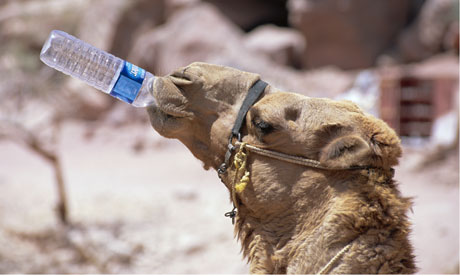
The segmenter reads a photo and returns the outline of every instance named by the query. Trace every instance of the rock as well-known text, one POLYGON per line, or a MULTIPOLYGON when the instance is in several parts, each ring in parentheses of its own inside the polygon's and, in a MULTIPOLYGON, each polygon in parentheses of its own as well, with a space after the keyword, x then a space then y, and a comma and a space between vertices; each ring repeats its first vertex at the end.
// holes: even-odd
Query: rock
POLYGON ((397 43, 400 57, 404 62, 413 62, 422 60, 442 51, 443 46, 448 49, 450 48, 458 51, 458 15, 455 17, 455 10, 458 10, 458 1, 446 0, 428 0, 423 6, 418 16, 413 24, 402 32, 398 39, 397 43))
POLYGON ((187 65, 195 61, 205 61, 208 56, 214 53, 220 53, 226 49, 232 47, 241 41, 242 33, 238 28, 224 16, 211 4, 202 3, 179 11, 173 14, 165 24, 153 30, 142 35, 136 42, 131 53, 130 60, 153 73, 158 74, 166 74, 179 67, 187 65))
POLYGON ((166 11, 166 0, 139 0, 135 1, 129 1, 130 4, 123 11, 117 22, 114 26, 115 31, 110 51, 114 55, 124 58, 126 58, 130 52, 134 42, 137 38, 139 36, 145 32, 165 22, 167 16, 166 11))
POLYGON ((305 40, 301 33, 293 29, 289 28, 278 27, 273 25, 263 25, 255 29, 248 34, 245 39, 244 44, 248 49, 254 52, 258 52, 263 54, 276 63, 280 65, 289 66, 296 68, 302 68, 302 56, 305 50, 305 40))
POLYGON ((344 0, 326 0, 322 1, 306 0, 288 0, 289 22, 304 35, 307 41, 307 49, 304 55, 304 63, 309 69, 326 65, 336 65, 344 69, 352 69, 369 67, 373 65, 378 56, 391 46, 399 31, 406 23, 410 6, 409 0, 377 0, 373 1, 361 0, 348 1, 344 0))
POLYGON ((214 5, 233 22, 238 26, 245 31, 249 31, 263 24, 274 24, 280 26, 288 26, 288 13, 286 5, 287 0, 234 0, 230 1, 226 0, 206 0, 204 1, 209 2, 214 5))
POLYGON ((91 3, 89 0, 62 1, 56 0, 29 0, 27 1, 0 1, 0 38, 3 47, 14 42, 20 41, 21 47, 15 46, 21 49, 31 47, 40 49, 52 29, 57 29, 72 33, 80 20, 81 14, 87 12, 91 3))
POLYGON ((96 47, 106 51, 110 51, 116 31, 115 27, 120 19, 124 10, 128 7, 127 1, 117 0, 113 1, 109 0, 102 0, 100 1, 93 1, 86 6, 86 11, 82 13, 82 17, 78 26, 78 29, 76 33, 69 33, 88 43, 96 47), (101 20, 101 14, 104 14, 104 20, 101 20))
POLYGON ((165 0, 137 0, 133 1, 113 0, 92 1, 83 15, 83 17, 79 26, 77 35, 80 39, 123 59, 125 59, 130 51, 133 43, 140 34, 164 22, 165 20, 165 0), (100 19, 102 13, 104 16, 104 20, 100 19))
POLYGON ((202 1, 200 0, 166 0, 165 5, 165 14, 166 18, 170 18, 173 14, 184 9, 187 9, 197 5, 202 1))
POLYGON ((135 43, 130 55, 129 60, 156 75, 165 75, 181 66, 185 66, 193 62, 198 61, 233 67, 242 70, 260 74, 263 79, 279 89, 301 93, 306 95, 326 97, 335 95, 341 92, 351 84, 352 80, 349 75, 336 68, 322 68, 318 70, 306 72, 298 71, 274 62, 268 55, 245 46, 245 34, 234 24, 223 15, 215 7, 208 3, 199 3, 173 13, 166 23, 142 35, 135 43))

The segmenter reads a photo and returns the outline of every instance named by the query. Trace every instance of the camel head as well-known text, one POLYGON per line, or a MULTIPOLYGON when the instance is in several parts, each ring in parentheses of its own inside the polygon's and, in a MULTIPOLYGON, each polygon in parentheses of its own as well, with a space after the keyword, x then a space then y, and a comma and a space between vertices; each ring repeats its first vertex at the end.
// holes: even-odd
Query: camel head
MULTIPOLYGON (((289 154, 311 158, 333 167, 370 166, 388 168, 397 164, 401 151, 396 134, 382 121, 363 113, 358 106, 348 101, 335 101, 327 99, 311 98, 293 93, 281 92, 272 87, 268 86, 260 100, 254 104, 248 113, 242 133, 245 141, 255 145, 289 154)), ((250 87, 259 79, 258 75, 226 67, 203 63, 193 63, 188 66, 177 70, 170 75, 156 78, 153 93, 157 104, 149 107, 148 111, 152 126, 164 137, 179 139, 199 159, 204 162, 204 168, 217 168, 223 161, 229 135, 239 109, 250 87)))
MULTIPOLYGON (((316 244, 320 248, 333 248, 317 258, 331 258, 337 244, 356 239, 371 228, 394 227, 401 228, 402 238, 400 244, 410 250, 405 239, 407 224, 401 222, 410 203, 401 197, 391 181, 381 187, 369 184, 368 177, 361 171, 339 170, 354 167, 373 167, 388 172, 396 165, 401 154, 400 139, 383 121, 365 113, 356 105, 351 102, 309 97, 293 93, 282 92, 268 85, 259 99, 248 111, 241 131, 242 141, 257 147, 290 155, 311 159, 338 170, 324 170, 306 167, 250 153, 247 160, 247 169, 250 173, 250 180, 245 189, 237 194, 239 204, 236 230, 243 245, 243 252, 251 260, 251 272, 274 273, 290 272, 310 273, 316 270, 287 268, 295 265, 302 254, 296 255, 300 247, 304 253, 316 244), (319 229, 329 229, 327 235, 315 233, 319 229), (387 189, 380 193, 377 188, 387 189), (334 240, 337 236, 343 240, 334 240)), ((194 63, 170 74, 156 79, 153 93, 157 104, 148 108, 151 124, 158 133, 166 137, 179 139, 206 168, 218 169, 224 159, 229 137, 240 107, 248 91, 259 79, 258 75, 220 66, 202 63, 194 63)), ((231 167, 221 178, 224 183, 232 193, 232 181, 235 170, 231 167)), ((357 273, 370 270, 348 270, 357 273)), ((363 262, 362 266, 367 266, 369 262, 363 262)), ((314 260, 319 266, 322 261, 314 260)))

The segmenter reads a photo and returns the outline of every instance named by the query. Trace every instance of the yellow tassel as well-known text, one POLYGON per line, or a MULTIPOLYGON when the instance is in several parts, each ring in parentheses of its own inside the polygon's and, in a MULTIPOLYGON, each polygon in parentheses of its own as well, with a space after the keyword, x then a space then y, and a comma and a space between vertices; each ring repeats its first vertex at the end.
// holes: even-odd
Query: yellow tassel
POLYGON ((247 185, 249 181, 249 178, 250 174, 247 170, 244 175, 239 182, 235 185, 235 189, 237 193, 239 193, 243 192, 247 185))
POLYGON ((234 165, 237 170, 239 170, 244 165, 245 165, 247 155, 244 152, 240 151, 235 155, 234 160, 234 165))
POLYGON ((236 170, 235 175, 235 179, 242 173, 244 174, 239 181, 235 184, 235 188, 234 188, 237 193, 239 193, 243 192, 250 180, 250 173, 247 171, 246 166, 247 155, 244 151, 244 146, 245 148, 246 143, 242 143, 238 151, 235 155, 234 160, 234 165, 236 170))

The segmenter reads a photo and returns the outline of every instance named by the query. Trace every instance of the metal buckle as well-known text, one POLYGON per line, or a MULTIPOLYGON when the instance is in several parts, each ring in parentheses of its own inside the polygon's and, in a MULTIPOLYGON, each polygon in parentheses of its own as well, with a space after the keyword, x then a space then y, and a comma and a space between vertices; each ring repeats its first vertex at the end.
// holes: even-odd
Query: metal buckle
POLYGON ((225 158, 224 161, 219 167, 217 171, 218 174, 220 175, 225 173, 228 168, 228 167, 232 153, 235 149, 236 148, 233 144, 233 139, 235 138, 239 141, 241 141, 241 133, 231 133, 229 138, 227 146, 227 150, 225 154, 225 158))
POLYGON ((237 213, 236 211, 236 207, 233 207, 232 211, 228 212, 223 215, 226 217, 228 217, 232 219, 232 225, 236 224, 235 223, 235 218, 237 213))
POLYGON ((218 174, 220 175, 225 173, 227 169, 227 164, 223 163, 219 166, 219 167, 217 171, 218 174))

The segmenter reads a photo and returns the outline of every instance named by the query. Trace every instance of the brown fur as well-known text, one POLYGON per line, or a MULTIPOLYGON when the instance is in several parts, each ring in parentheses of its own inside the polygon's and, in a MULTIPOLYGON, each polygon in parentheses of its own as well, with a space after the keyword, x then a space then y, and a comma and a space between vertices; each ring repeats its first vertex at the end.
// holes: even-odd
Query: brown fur
MULTIPOLYGON (((345 246, 351 242, 351 247, 332 268, 331 273, 415 273, 414 259, 408 237, 410 227, 406 214, 411 205, 410 200, 401 196, 393 179, 390 168, 396 165, 401 154, 400 141, 394 132, 382 121, 364 113, 352 102, 304 97, 298 94, 282 92, 268 86, 263 97, 249 111, 243 131, 243 141, 264 148, 317 160, 327 165, 336 167, 367 166, 380 167, 375 170, 331 171, 309 168, 253 154, 248 155, 248 168, 251 173, 251 181, 238 198, 240 204, 235 231, 242 244, 244 256, 249 260, 251 273, 316 273, 345 246)), ((203 161, 205 168, 217 168, 223 162, 228 137, 240 106, 248 90, 260 76, 230 68, 202 63, 194 63, 165 77, 156 79, 154 95, 158 104, 148 109, 152 125, 163 136, 178 139, 188 147, 195 157, 203 161)), ((231 168, 222 180, 230 191, 233 172, 231 168)))

